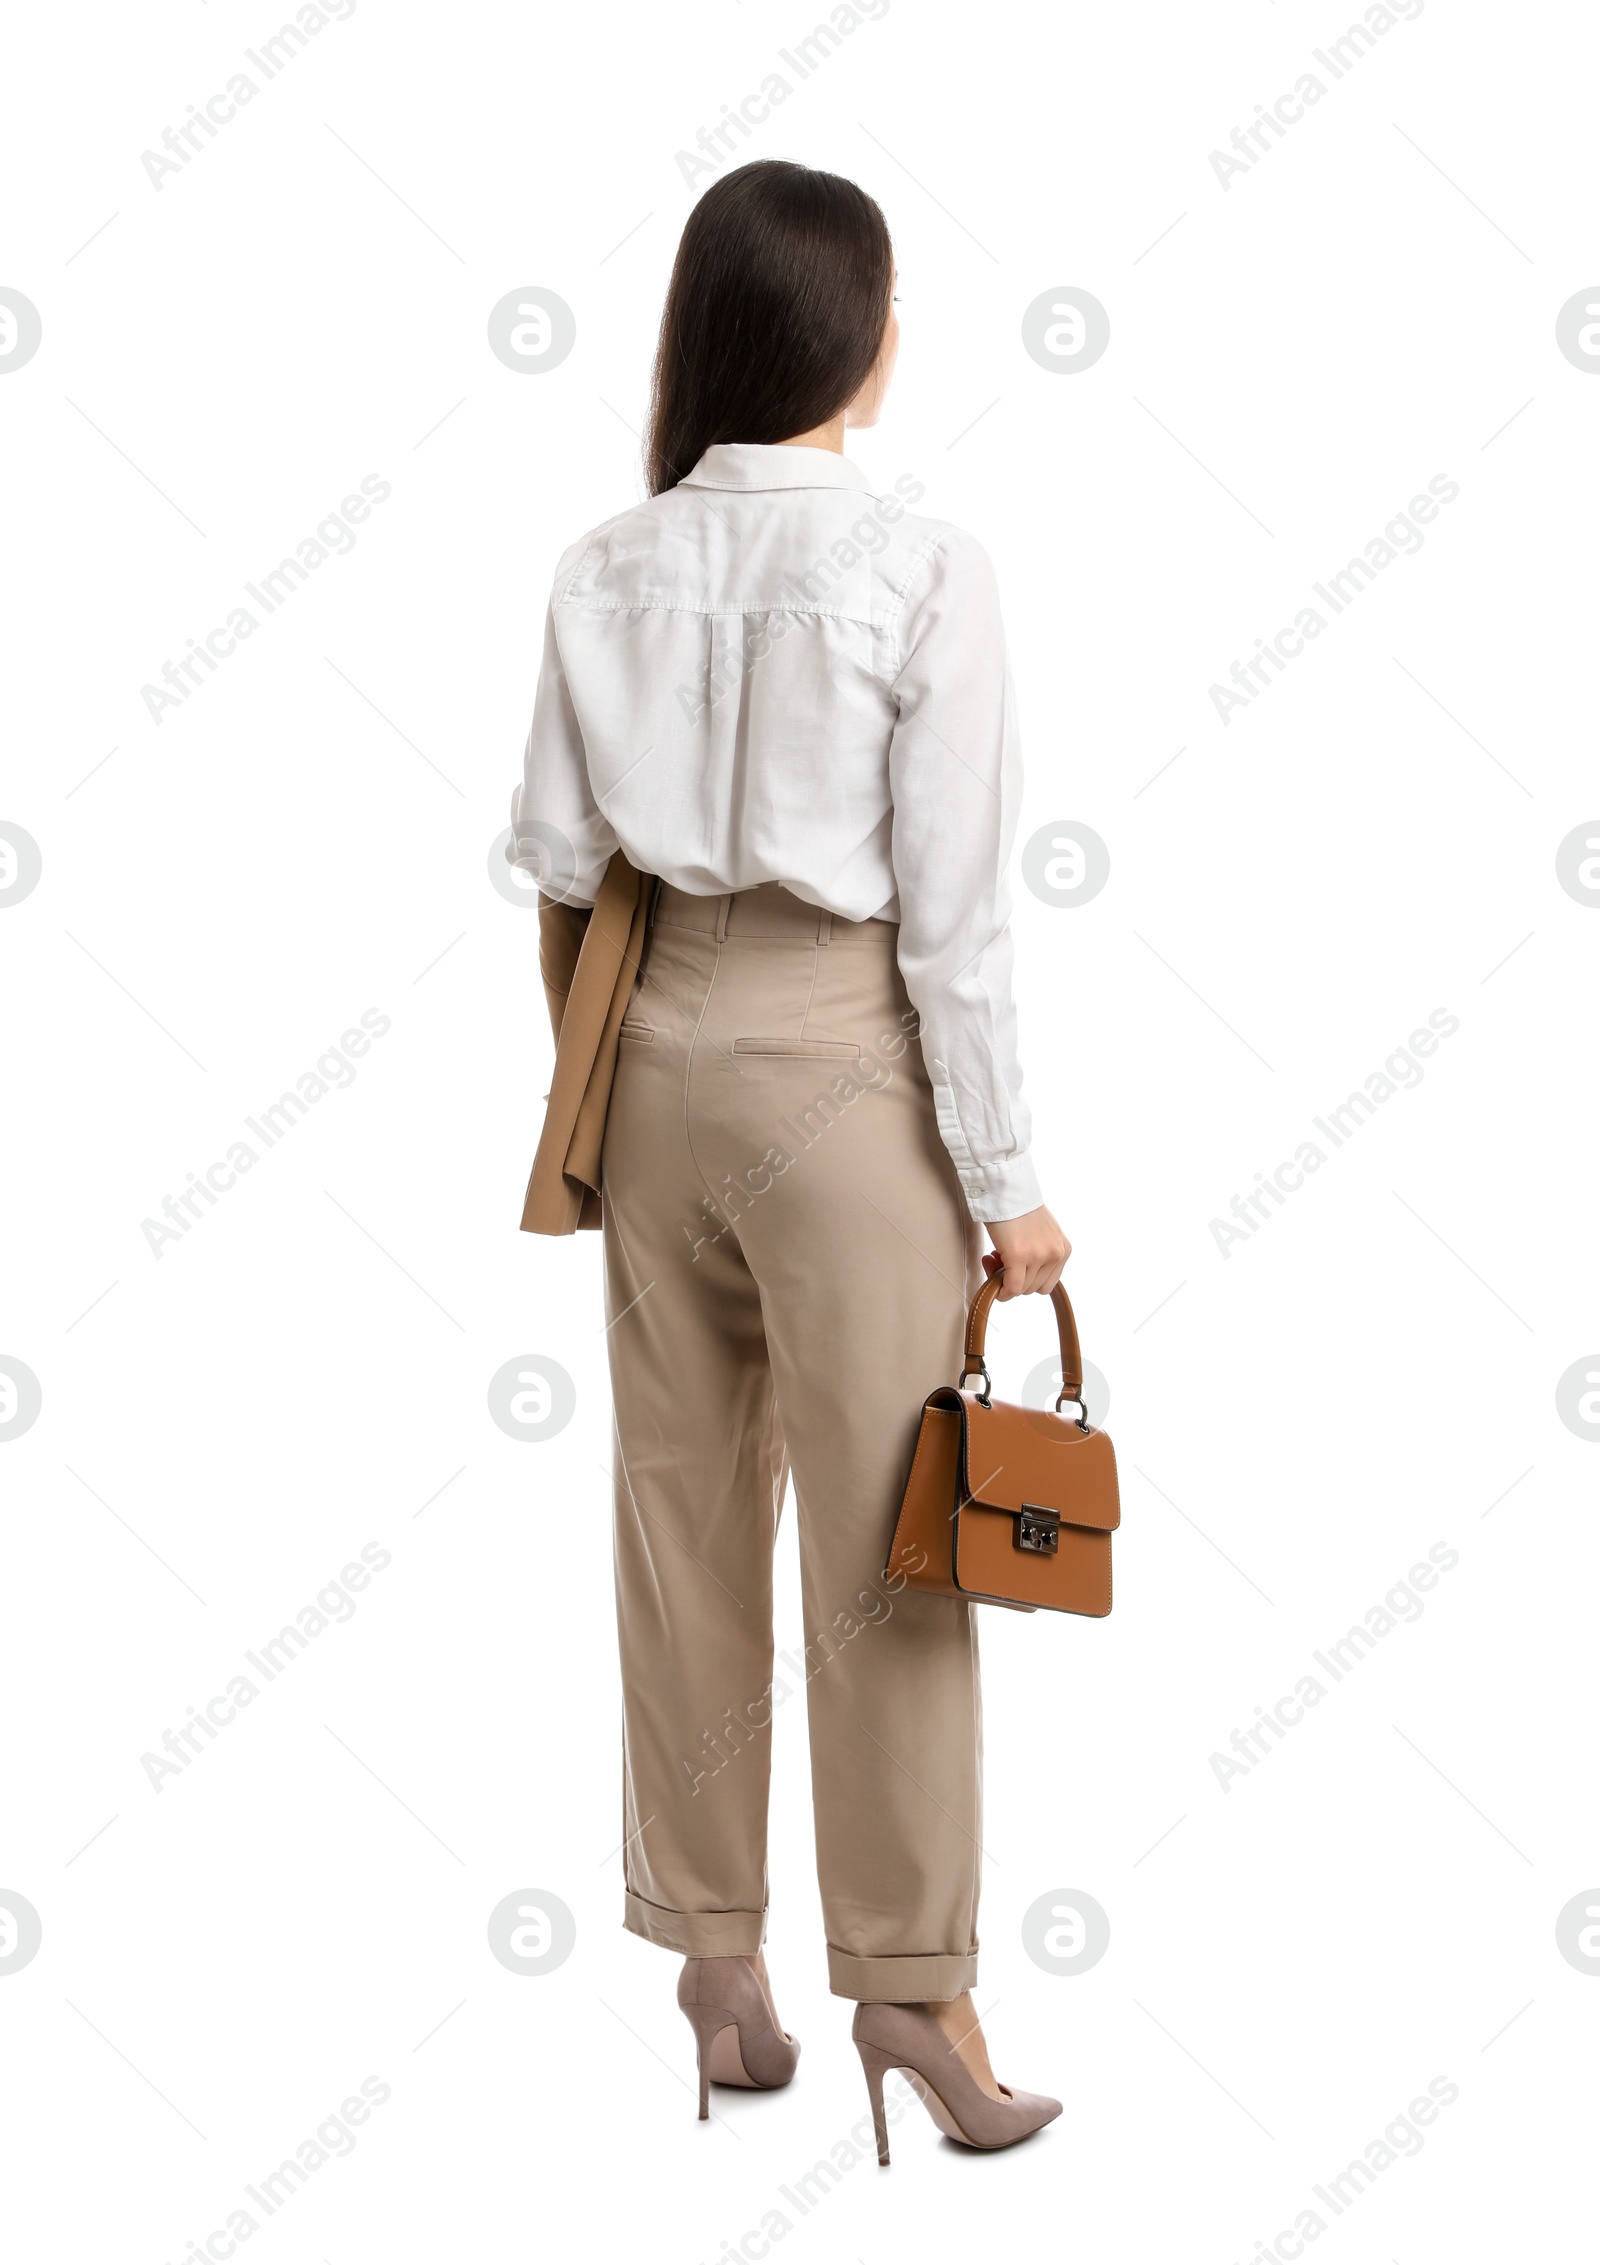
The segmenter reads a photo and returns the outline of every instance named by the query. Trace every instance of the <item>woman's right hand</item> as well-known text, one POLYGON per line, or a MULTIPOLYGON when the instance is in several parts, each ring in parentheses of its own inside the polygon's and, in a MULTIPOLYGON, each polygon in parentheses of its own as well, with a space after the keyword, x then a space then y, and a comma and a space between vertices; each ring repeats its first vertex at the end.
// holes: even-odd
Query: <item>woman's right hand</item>
POLYGON ((986 1223, 995 1249, 984 1254, 984 1267, 989 1276, 1004 1268, 1004 1280, 998 1294, 998 1303, 1028 1293, 1048 1294, 1058 1284, 1072 1248, 1058 1222, 1044 1205, 1013 1219, 986 1223))

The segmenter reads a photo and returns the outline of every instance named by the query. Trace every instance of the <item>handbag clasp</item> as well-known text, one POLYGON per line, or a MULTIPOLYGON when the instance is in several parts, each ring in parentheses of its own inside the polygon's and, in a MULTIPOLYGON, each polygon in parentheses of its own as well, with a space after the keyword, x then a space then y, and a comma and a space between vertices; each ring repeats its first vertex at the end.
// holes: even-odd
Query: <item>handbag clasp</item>
POLYGON ((1015 1546, 1020 1550, 1041 1554, 1056 1554, 1058 1547, 1060 1518, 1057 1512, 1048 1508, 1024 1503, 1021 1507, 1014 1536, 1015 1546))

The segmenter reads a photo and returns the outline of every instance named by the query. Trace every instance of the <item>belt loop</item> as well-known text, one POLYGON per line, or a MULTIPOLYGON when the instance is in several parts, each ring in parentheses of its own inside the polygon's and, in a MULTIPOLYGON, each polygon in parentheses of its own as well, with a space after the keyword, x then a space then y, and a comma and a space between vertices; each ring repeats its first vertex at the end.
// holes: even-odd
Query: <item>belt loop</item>
POLYGON ((715 930, 715 938, 719 943, 727 938, 728 923, 733 897, 731 893, 723 893, 719 899, 717 922, 715 930))
POLYGON ((817 933, 817 941, 819 945, 829 945, 831 940, 832 913, 824 909, 819 915, 817 933))

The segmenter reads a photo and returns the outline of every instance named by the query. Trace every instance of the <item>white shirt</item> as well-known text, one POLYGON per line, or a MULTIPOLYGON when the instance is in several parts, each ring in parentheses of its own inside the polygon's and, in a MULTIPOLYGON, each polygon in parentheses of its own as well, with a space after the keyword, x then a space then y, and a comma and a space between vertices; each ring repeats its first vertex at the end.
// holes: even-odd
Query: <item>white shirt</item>
POLYGON ((773 882, 843 919, 898 921, 898 963, 919 1023, 942 1135, 976 1220, 1012 1219, 1041 1203, 1016 1052, 1006 867, 1017 823, 1021 776, 1014 703, 993 567, 977 541, 954 526, 905 511, 924 489, 910 477, 875 496, 857 466, 831 451, 783 445, 713 445, 680 485, 609 520, 561 556, 550 603, 539 686, 507 856, 565 902, 592 903, 612 851, 691 894, 715 895, 773 882))

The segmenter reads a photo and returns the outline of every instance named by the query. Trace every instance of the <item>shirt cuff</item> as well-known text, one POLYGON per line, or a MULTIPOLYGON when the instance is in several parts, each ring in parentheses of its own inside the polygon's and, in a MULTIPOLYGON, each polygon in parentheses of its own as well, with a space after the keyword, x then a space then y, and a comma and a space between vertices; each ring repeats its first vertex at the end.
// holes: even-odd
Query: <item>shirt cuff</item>
POLYGON ((1030 1153, 1026 1153, 986 1166, 966 1169, 959 1174, 971 1217, 982 1225, 1016 1218, 1041 1206, 1044 1199, 1030 1153))

